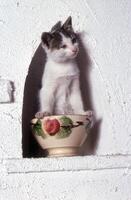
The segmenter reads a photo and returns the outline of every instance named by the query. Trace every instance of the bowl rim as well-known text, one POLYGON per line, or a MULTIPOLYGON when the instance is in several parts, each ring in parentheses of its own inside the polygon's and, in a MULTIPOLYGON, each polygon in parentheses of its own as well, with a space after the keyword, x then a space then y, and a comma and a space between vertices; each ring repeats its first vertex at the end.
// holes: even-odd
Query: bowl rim
POLYGON ((71 117, 83 117, 81 118, 85 117, 84 118, 86 117, 92 124, 93 120, 93 113, 92 115, 92 116, 91 116, 87 114, 60 114, 56 115, 48 115, 44 117, 41 118, 37 118, 35 117, 31 119, 31 125, 35 124, 32 122, 39 120, 43 120, 49 117, 55 117, 53 118, 57 117, 55 118, 59 117, 58 118, 61 116, 66 116, 70 118, 71 117))
MULTIPOLYGON (((89 117, 91 115, 87 114, 57 114, 53 115, 48 115, 44 117, 40 118, 40 119, 43 119, 47 117, 54 117, 65 116, 69 116, 67 117, 71 116, 69 117, 74 116, 88 117, 87 116, 89 117)), ((39 118, 35 117, 32 119, 39 119, 39 118)), ((92 115, 93 117, 93 114, 92 115)))

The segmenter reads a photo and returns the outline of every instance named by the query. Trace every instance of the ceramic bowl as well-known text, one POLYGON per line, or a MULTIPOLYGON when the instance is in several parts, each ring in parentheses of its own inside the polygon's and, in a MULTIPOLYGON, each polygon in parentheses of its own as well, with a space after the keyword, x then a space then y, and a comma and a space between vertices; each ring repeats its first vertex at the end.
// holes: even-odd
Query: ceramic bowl
POLYGON ((41 119, 34 118, 31 122, 32 124, 32 131, 37 141, 42 148, 42 149, 46 149, 49 157, 64 156, 71 156, 80 155, 80 151, 79 150, 82 145, 86 139, 88 135, 90 129, 92 125, 92 116, 90 115, 54 115, 50 116, 47 116, 41 119))

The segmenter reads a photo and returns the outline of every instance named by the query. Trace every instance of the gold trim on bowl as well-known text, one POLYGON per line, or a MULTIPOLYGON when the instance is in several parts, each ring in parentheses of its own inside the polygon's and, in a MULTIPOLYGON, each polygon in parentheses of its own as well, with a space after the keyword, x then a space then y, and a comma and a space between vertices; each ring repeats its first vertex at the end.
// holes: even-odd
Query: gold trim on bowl
POLYGON ((57 148, 52 148, 46 149, 47 151, 47 156, 50 157, 55 157, 70 156, 76 156, 80 155, 80 148, 78 147, 61 147, 57 148))

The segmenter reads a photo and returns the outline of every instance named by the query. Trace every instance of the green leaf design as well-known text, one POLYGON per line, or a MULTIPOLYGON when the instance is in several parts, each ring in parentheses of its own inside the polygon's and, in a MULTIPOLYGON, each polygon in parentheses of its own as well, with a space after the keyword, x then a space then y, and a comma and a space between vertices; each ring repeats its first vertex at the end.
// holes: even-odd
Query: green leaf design
POLYGON ((42 129, 42 126, 41 121, 39 118, 35 124, 34 123, 32 130, 33 128, 33 132, 38 136, 42 136, 40 137, 46 138, 46 136, 42 129))
POLYGON ((87 123, 85 124, 85 128, 87 135, 89 133, 92 126, 92 122, 88 119, 87 123))
POLYGON ((61 126, 59 133, 57 134, 57 138, 61 139, 59 138, 65 138, 69 136, 71 134, 72 130, 71 129, 73 125, 73 121, 68 117, 67 116, 63 116, 60 118, 61 126))
POLYGON ((72 126, 73 125, 73 121, 68 117, 66 116, 62 116, 60 119, 60 120, 62 124, 62 126, 72 126))
POLYGON ((85 126, 86 129, 90 129, 92 127, 92 123, 91 120, 87 119, 87 122, 85 126))
POLYGON ((71 128, 67 127, 61 127, 59 133, 57 134, 57 138, 60 138, 58 139, 63 138, 64 138, 68 137, 71 133, 71 131, 72 133, 71 128))

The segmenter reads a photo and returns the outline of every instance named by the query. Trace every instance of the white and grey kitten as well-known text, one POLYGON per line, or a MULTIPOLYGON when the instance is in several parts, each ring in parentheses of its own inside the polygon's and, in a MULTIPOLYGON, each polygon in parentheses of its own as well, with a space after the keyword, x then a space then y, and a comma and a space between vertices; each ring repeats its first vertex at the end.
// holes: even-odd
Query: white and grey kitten
POLYGON ((52 28, 50 32, 44 32, 41 37, 42 42, 42 46, 47 54, 47 61, 45 66, 45 70, 42 79, 42 87, 39 92, 40 108, 38 113, 36 113, 36 117, 40 118, 47 115, 64 114, 84 114, 88 113, 84 111, 83 105, 80 88, 79 77, 79 70, 76 63, 75 58, 79 51, 79 46, 77 36, 74 32, 72 26, 72 20, 70 16, 62 26, 60 21, 52 28))

